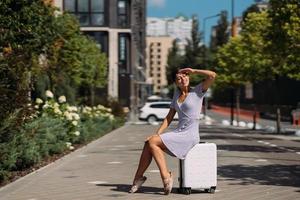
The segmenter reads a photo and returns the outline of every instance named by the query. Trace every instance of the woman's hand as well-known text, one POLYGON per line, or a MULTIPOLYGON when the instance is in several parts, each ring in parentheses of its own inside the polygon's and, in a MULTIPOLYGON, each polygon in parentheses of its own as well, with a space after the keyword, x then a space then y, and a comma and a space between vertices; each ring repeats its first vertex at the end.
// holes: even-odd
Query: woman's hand
POLYGON ((177 72, 180 73, 185 73, 190 74, 194 73, 194 69, 190 68, 184 68, 182 69, 181 69, 177 72))

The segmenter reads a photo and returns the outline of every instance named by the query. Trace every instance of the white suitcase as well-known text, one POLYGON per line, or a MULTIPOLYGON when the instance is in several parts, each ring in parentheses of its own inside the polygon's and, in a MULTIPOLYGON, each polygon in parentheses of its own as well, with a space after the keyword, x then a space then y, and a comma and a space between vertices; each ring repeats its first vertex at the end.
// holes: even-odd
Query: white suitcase
POLYGON ((179 182, 179 186, 178 193, 191 194, 191 189, 202 189, 206 192, 214 193, 217 185, 217 149, 216 144, 212 143, 199 143, 192 148, 188 153, 184 160, 180 160, 179 171, 180 176, 178 177, 179 182))

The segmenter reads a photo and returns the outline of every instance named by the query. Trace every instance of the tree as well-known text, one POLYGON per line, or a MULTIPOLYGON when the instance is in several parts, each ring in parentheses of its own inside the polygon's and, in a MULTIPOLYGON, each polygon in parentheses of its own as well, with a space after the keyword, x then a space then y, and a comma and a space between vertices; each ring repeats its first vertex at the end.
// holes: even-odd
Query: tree
POLYGON ((17 108, 23 107, 29 100, 29 96, 32 85, 31 79, 36 71, 39 71, 39 55, 46 52, 56 36, 56 34, 53 30, 55 19, 54 13, 55 9, 50 5, 40 0, 23 1, 6 0, 0 2, 0 77, 1 75, 0 86, 1 97, 0 106, 0 120, 10 112, 17 108), (7 102, 11 102, 8 107, 7 102), (5 76, 5 80, 1 78, 5 76))
MULTIPOLYGON (((263 37, 266 33, 266 29, 270 26, 270 22, 265 11, 261 13, 250 13, 247 18, 242 30, 241 35, 231 39, 228 43, 219 49, 217 54, 218 66, 217 70, 219 75, 217 81, 220 83, 218 84, 224 86, 226 85, 236 89, 236 95, 237 99, 236 103, 238 112, 239 112, 239 91, 241 86, 248 82, 254 83, 254 82, 265 79, 268 75, 268 68, 271 59, 264 54, 264 49, 267 44, 263 37)), ((237 120, 238 122, 239 115, 237 115, 237 120)))
MULTIPOLYGON (((270 9, 268 10, 268 14, 271 20, 272 27, 270 26, 265 37, 265 41, 273 41, 267 45, 265 49, 266 53, 270 55, 277 55, 273 56, 271 65, 270 72, 275 80, 278 89, 280 84, 279 79, 280 76, 287 76, 294 79, 300 80, 300 60, 299 56, 300 52, 300 11, 300 2, 297 0, 284 0, 282 1, 270 0, 270 9)), ((281 130, 280 123, 280 110, 278 106, 277 111, 277 130, 278 134, 281 130)), ((278 94, 277 99, 278 104, 280 104, 280 98, 278 94)))
MULTIPOLYGON (((201 35, 199 31, 199 25, 197 17, 194 15, 192 18, 192 22, 191 39, 189 39, 187 40, 187 44, 185 48, 185 54, 183 64, 184 66, 181 67, 188 67, 199 68, 199 67, 203 68, 204 62, 203 58, 203 54, 204 48, 200 45, 201 39, 201 35)), ((192 76, 191 79, 192 84, 200 82, 199 81, 199 76, 192 76)))
POLYGON ((257 4, 252 4, 251 6, 246 9, 243 13, 242 17, 242 21, 246 21, 249 13, 254 13, 252 12, 256 13, 260 12, 259 8, 258 8, 257 4))
MULTIPOLYGON (((94 91, 96 87, 102 87, 106 84, 107 64, 107 59, 105 55, 101 53, 101 49, 97 46, 95 41, 82 34, 80 31, 78 21, 71 15, 67 14, 63 14, 57 17, 56 26, 59 34, 51 48, 47 56, 48 63, 46 66, 45 71, 50 78, 51 88, 58 96, 64 94, 64 93, 72 95, 74 91, 70 93, 68 90, 74 88, 83 87, 88 88, 90 96, 90 104, 94 105, 94 91)), ((68 100, 73 96, 69 96, 68 100)))
POLYGON ((183 63, 183 58, 179 53, 179 49, 176 40, 173 40, 171 49, 169 49, 167 61, 166 72, 167 70, 167 78, 168 84, 170 84, 174 82, 174 79, 175 75, 180 68, 183 63))
POLYGON ((220 17, 216 26, 215 27, 215 36, 211 38, 211 42, 210 47, 211 51, 215 52, 216 51, 218 47, 220 47, 228 42, 229 34, 227 30, 228 30, 228 26, 227 15, 228 17, 227 11, 222 11, 220 17))

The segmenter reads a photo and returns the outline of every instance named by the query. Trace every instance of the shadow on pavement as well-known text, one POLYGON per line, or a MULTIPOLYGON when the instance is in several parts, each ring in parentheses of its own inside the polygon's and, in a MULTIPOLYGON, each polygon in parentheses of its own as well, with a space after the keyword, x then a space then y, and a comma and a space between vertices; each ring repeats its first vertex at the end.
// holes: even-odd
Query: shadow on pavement
MULTIPOLYGON (((116 191, 121 192, 128 193, 128 192, 130 189, 131 185, 127 184, 96 184, 96 186, 99 186, 110 187, 112 191, 116 191)), ((145 186, 142 186, 137 193, 155 194, 160 195, 164 195, 163 193, 163 189, 161 188, 145 186)), ((175 189, 173 189, 172 192, 175 191, 175 189)))
MULTIPOLYGON (((129 189, 130 189, 131 185, 127 184, 96 184, 96 186, 99 186, 110 187, 112 191, 116 191, 126 193, 128 193, 129 189)), ((146 186, 142 186, 137 193, 150 194, 162 195, 165 196, 163 192, 163 188, 152 187, 146 186)), ((202 193, 206 194, 208 193, 202 190, 192 190, 192 193, 195 194, 199 193, 198 194, 202 193)), ((177 190, 179 189, 174 187, 173 186, 172 193, 179 194, 177 190)))
MULTIPOLYGON (((218 167, 218 174, 219 176, 227 178, 230 180, 240 181, 237 183, 230 183, 236 185, 249 185, 253 184, 264 185, 287 186, 297 187, 299 189, 300 186, 300 169, 298 165, 286 165, 274 164, 272 165, 251 166, 243 165, 230 165, 222 166, 218 167)), ((300 192, 298 189, 297 193, 300 192)))
POLYGON ((203 140, 218 140, 222 139, 229 140, 253 140, 251 139, 258 140, 281 140, 276 138, 260 137, 253 137, 249 136, 245 137, 241 137, 230 135, 224 135, 224 132, 221 136, 221 133, 220 135, 216 134, 212 135, 201 135, 201 132, 200 135, 200 139, 203 140))
MULTIPOLYGON (((265 146, 247 145, 232 145, 234 144, 226 145, 220 144, 218 145, 217 146, 218 150, 234 151, 249 152, 253 152, 270 153, 285 153, 289 152, 288 150, 276 148, 276 147, 265 146)), ((292 149, 300 151, 300 149, 295 147, 289 147, 287 148, 292 149)))

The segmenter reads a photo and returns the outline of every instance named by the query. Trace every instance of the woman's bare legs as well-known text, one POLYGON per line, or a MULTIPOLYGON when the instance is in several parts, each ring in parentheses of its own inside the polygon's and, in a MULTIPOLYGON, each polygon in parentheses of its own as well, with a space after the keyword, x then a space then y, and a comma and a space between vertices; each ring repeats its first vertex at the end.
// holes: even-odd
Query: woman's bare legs
POLYGON ((152 160, 152 157, 149 145, 149 143, 147 140, 144 145, 144 147, 142 153, 140 157, 140 159, 137 171, 136 172, 135 177, 133 182, 138 179, 142 177, 144 173, 150 164, 152 160))
POLYGON ((142 177, 144 173, 149 166, 152 160, 152 157, 154 157, 160 171, 161 177, 163 180, 170 177, 169 171, 168 171, 165 159, 164 152, 163 152, 166 148, 161 139, 158 135, 155 135, 149 139, 145 144, 141 155, 138 168, 135 175, 134 181, 142 177))
POLYGON ((163 143, 161 139, 158 135, 154 135, 149 141, 149 144, 152 156, 153 156, 160 171, 160 173, 162 180, 163 180, 170 177, 169 171, 168 171, 166 162, 164 154, 164 150, 166 150, 166 146, 163 143))

